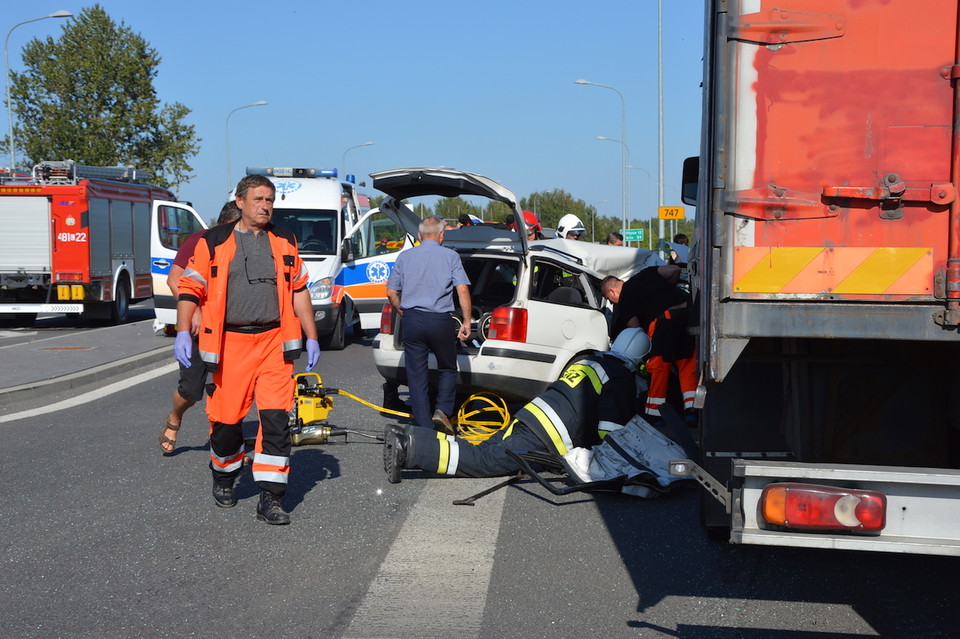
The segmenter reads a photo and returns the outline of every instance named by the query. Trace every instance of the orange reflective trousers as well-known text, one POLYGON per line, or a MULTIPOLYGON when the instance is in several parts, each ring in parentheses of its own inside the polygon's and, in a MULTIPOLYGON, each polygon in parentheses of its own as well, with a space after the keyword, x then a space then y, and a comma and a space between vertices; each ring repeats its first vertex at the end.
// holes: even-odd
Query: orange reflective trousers
POLYGON ((260 423, 257 434, 252 468, 254 480, 262 489, 281 495, 285 492, 289 471, 290 443, 288 414, 293 404, 295 387, 293 362, 284 361, 281 330, 277 328, 260 333, 243 333, 227 331, 223 338, 223 354, 219 371, 213 374, 214 389, 207 401, 207 411, 210 422, 211 464, 215 479, 224 480, 234 479, 242 468, 244 453, 243 420, 256 400, 260 423))

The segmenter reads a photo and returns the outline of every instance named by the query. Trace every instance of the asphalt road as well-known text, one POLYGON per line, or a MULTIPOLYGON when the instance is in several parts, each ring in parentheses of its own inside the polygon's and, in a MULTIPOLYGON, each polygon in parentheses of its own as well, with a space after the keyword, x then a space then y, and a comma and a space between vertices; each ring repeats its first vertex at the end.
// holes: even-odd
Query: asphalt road
MULTIPOLYGON (((410 471, 399 486, 386 483, 379 443, 356 435, 322 445, 295 448, 287 504, 294 524, 273 528, 255 520, 256 488, 246 474, 239 486, 240 504, 229 510, 215 508, 210 493, 205 420, 199 407, 188 413, 175 455, 162 457, 155 442, 177 380, 173 360, 107 380, 2 408, 0 480, 7 490, 0 511, 0 635, 12 637, 467 637, 472 638, 693 637, 951 637, 959 635, 956 578, 960 561, 954 558, 732 546, 707 540, 697 522, 697 488, 681 485, 665 497, 650 501, 583 493, 557 498, 536 484, 521 483, 479 499, 473 508, 450 504, 499 482, 436 478, 410 471)), ((360 340, 341 352, 324 352, 319 368, 325 384, 376 402, 381 395, 368 340, 360 340)), ((330 424, 378 435, 387 419, 346 397, 336 397, 330 424)))

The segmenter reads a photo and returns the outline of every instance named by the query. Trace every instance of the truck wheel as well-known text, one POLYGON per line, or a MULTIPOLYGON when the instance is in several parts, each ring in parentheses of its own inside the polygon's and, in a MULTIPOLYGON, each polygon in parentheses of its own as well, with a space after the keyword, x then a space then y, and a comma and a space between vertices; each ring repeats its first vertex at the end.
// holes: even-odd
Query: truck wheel
POLYGON ((321 347, 325 350, 344 350, 346 343, 346 326, 343 312, 340 312, 331 333, 325 336, 320 339, 321 347))
POLYGON ((110 317, 113 324, 122 324, 127 322, 129 313, 130 294, 128 281, 124 278, 120 278, 114 296, 114 300, 111 306, 111 313, 110 317))

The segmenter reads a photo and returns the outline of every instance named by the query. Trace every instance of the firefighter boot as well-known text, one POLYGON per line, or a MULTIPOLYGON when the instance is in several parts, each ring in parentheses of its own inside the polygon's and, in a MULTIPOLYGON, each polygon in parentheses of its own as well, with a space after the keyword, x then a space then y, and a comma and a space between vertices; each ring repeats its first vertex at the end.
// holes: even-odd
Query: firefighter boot
POLYGON ((237 501, 232 479, 228 484, 220 483, 214 478, 212 492, 216 505, 221 508, 230 508, 236 505, 237 501))
POLYGON ((281 504, 280 497, 266 490, 262 490, 256 510, 256 515, 257 519, 272 525, 285 525, 290 523, 290 517, 281 504))
POLYGON ((384 469, 388 476, 388 483, 401 483, 401 472, 405 463, 410 440, 409 436, 398 425, 386 425, 384 435, 384 442, 383 457, 384 469))

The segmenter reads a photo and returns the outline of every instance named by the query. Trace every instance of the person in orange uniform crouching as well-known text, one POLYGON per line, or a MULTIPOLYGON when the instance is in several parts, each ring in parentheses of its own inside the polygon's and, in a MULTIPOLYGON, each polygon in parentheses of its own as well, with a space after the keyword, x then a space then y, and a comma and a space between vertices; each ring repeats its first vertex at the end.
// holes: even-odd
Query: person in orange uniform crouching
POLYGON ((615 336, 625 327, 640 327, 646 331, 652 342, 652 352, 645 365, 651 376, 645 406, 645 419, 653 425, 658 425, 662 420, 660 410, 667 398, 671 369, 676 369, 683 398, 685 422, 695 425, 696 417, 693 406, 698 382, 697 378, 694 340, 688 332, 690 295, 677 286, 680 279, 680 268, 675 265, 647 267, 625 282, 613 276, 606 277, 602 282, 602 294, 617 306, 611 333, 615 336))
POLYGON ((275 194, 274 184, 264 176, 250 175, 239 181, 235 193, 241 216, 237 222, 216 227, 205 233, 181 278, 178 293, 178 331, 174 347, 176 360, 189 367, 192 348, 189 322, 198 305, 203 313, 199 339, 200 358, 213 375, 214 388, 207 398, 214 500, 217 506, 227 508, 236 505, 234 485, 243 466, 244 452, 243 420, 250 409, 255 395, 260 420, 252 466, 253 478, 262 491, 256 510, 258 519, 274 525, 291 523, 280 501, 287 488, 291 447, 288 414, 294 400, 294 361, 302 353, 305 334, 309 372, 319 361, 320 351, 307 284, 308 272, 298 253, 296 236, 289 230, 271 224, 275 194))

